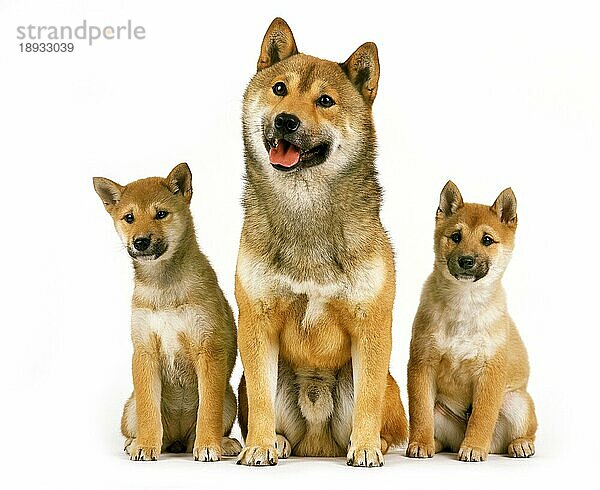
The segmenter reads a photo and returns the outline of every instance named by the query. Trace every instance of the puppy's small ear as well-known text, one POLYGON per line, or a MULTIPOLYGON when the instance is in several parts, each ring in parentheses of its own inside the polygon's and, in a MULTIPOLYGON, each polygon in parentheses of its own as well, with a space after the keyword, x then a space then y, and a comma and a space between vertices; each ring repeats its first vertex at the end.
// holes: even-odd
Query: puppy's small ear
POLYGON ((511 188, 508 188, 502 191, 490 209, 496 214, 501 222, 509 226, 516 226, 517 222, 517 203, 515 195, 511 188))
POLYGON ((185 163, 179 163, 170 173, 166 179, 168 187, 173 193, 182 195, 189 204, 192 196, 192 175, 189 166, 185 163))
POLYGON ((100 177, 94 177, 93 182, 94 188, 96 192, 101 199, 107 211, 110 212, 115 204, 118 203, 121 197, 124 187, 106 178, 100 177))
POLYGON ((345 62, 340 65, 353 84, 361 94, 367 103, 372 104, 375 98, 377 93, 380 69, 377 46, 371 42, 367 42, 360 46, 345 62))
POLYGON ((457 186, 452 181, 448 181, 441 192, 439 205, 436 214, 436 218, 440 219, 449 217, 455 213, 464 204, 462 196, 457 186))
POLYGON ((257 64, 257 72, 273 65, 278 62, 298 53, 298 51, 293 34, 288 24, 281 18, 277 17, 271 23, 265 35, 262 43, 260 55, 257 64))

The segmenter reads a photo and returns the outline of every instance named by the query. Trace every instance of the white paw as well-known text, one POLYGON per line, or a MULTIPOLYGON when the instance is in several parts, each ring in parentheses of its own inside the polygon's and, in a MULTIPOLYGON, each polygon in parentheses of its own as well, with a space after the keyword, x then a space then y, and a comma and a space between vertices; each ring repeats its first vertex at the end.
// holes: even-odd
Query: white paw
POLYGON ((193 456, 195 461, 210 462, 219 461, 221 456, 221 446, 194 446, 193 451, 193 456))
POLYGON ((488 455, 488 451, 481 448, 466 446, 461 446, 458 453, 458 458, 460 461, 471 462, 478 462, 485 461, 488 455))
POLYGON ((433 457, 434 453, 434 445, 425 443, 417 442, 409 442, 406 452, 406 456, 413 458, 429 458, 433 457))
POLYGON ((509 444, 507 453, 512 457, 517 458, 529 458, 535 454, 535 447, 533 441, 526 439, 516 439, 509 444))
POLYGON ((357 447, 351 446, 347 454, 347 465, 358 467, 380 467, 384 465, 384 459, 379 445, 377 446, 359 446, 357 447))
POLYGON ((257 445, 252 446, 246 446, 241 452, 236 463, 251 466, 269 466, 276 465, 278 461, 277 451, 274 446, 266 445, 261 446, 257 445))
POLYGON ((155 461, 159 459, 161 449, 159 444, 151 445, 153 444, 139 444, 136 438, 132 439, 128 439, 126 442, 125 450, 130 457, 130 460, 137 461, 155 461))

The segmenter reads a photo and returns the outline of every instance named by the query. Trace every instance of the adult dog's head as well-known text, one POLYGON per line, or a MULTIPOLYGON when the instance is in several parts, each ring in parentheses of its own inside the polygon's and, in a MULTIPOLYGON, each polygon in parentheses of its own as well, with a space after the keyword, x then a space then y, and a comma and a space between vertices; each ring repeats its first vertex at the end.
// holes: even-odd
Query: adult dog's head
POLYGON ((364 43, 343 63, 335 63, 299 53, 291 30, 283 19, 276 18, 269 27, 263 40, 257 67, 258 71, 248 85, 244 98, 243 119, 245 148, 248 165, 253 165, 264 175, 277 179, 307 179, 333 176, 343 171, 345 167, 363 156, 363 152, 374 153, 375 138, 370 107, 376 95, 379 77, 379 63, 376 45, 372 43, 364 43))

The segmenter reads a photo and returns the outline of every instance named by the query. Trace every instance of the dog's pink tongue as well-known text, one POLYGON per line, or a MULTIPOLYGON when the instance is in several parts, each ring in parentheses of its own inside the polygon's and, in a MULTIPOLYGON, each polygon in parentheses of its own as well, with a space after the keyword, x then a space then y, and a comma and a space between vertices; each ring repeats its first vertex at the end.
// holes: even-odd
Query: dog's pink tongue
POLYGON ((269 156, 271 164, 284 166, 285 167, 291 167, 297 164, 300 158, 300 152, 297 147, 280 139, 276 148, 271 148, 269 152, 269 156))

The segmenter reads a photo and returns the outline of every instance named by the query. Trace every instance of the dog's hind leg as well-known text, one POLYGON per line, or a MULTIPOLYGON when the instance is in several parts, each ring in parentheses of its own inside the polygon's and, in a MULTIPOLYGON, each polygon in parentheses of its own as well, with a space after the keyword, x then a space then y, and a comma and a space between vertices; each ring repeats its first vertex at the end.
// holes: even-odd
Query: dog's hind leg
POLYGON ((388 372, 388 377, 384 402, 383 417, 381 431, 381 435, 382 453, 385 454, 391 446, 399 446, 407 440, 408 436, 408 425, 398 386, 392 376, 388 372))
POLYGON ((298 381, 297 376, 293 368, 286 362, 282 359, 279 359, 278 368, 278 377, 276 394, 274 408, 275 408, 276 430, 276 448, 278 457, 284 459, 289 457, 292 453, 292 449, 295 449, 305 436, 306 432, 306 421, 302 415, 298 400, 298 381))
POLYGON ((222 456, 238 456, 242 449, 240 442, 236 439, 228 436, 224 436, 221 441, 222 451, 222 456))
POLYGON ((345 453, 349 447, 352 428, 352 423, 354 407, 354 393, 352 367, 351 363, 349 362, 337 372, 337 379, 336 388, 333 395, 334 401, 334 412, 331 421, 332 433, 339 447, 344 449, 345 453))
POLYGON ((223 456, 237 456, 240 452, 242 448, 241 444, 237 439, 230 437, 231 430, 236 417, 237 405, 235 395, 230 384, 228 383, 226 388, 223 415, 223 436, 221 442, 223 456))
POLYGON ((434 431, 435 453, 445 451, 456 452, 459 450, 461 443, 464 438, 466 427, 466 419, 463 421, 451 412, 444 404, 436 403, 434 410, 434 431))
POLYGON ((129 455, 131 455, 130 451, 137 435, 137 422, 135 400, 133 393, 126 402, 123 411, 121 422, 121 431, 125 439, 124 451, 129 455))
POLYGON ((275 447, 277 451, 279 458, 284 459, 288 458, 291 454, 291 445, 287 438, 280 434, 276 434, 276 440, 275 447))
POLYGON ((499 419, 497 423, 492 441, 490 452, 501 454, 508 453, 510 457, 521 458, 527 458, 531 456, 535 453, 534 441, 537 424, 533 402, 529 394, 524 390, 519 390, 506 393, 500 411, 499 419))

